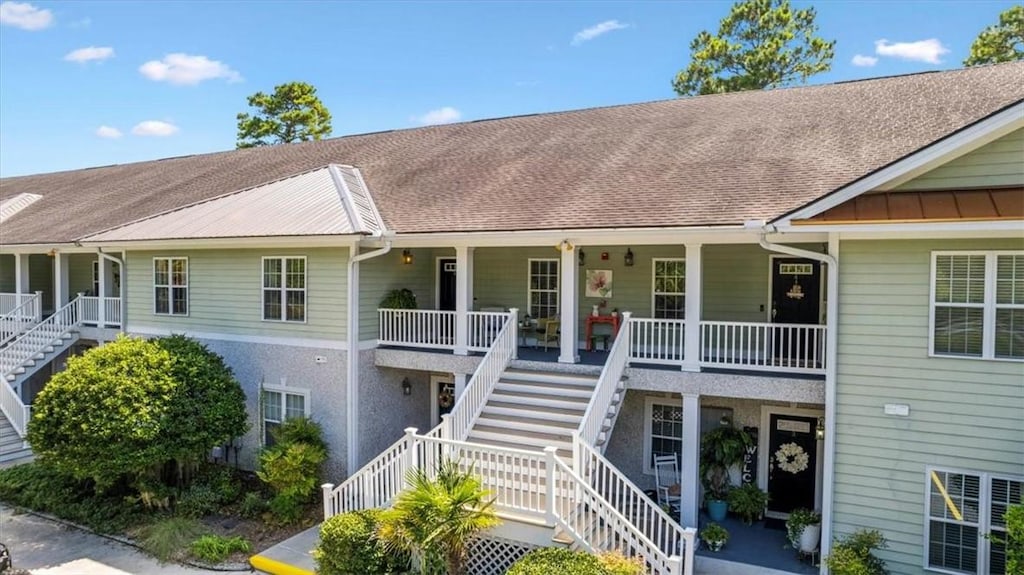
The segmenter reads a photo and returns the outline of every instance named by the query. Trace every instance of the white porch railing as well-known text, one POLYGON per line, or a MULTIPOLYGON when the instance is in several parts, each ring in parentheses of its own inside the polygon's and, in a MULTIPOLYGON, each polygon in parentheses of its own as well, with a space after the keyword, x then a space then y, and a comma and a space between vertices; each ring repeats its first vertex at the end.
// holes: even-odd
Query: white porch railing
POLYGON ((31 360, 49 348, 71 330, 81 324, 81 298, 77 298, 49 317, 24 333, 19 337, 0 350, 0 408, 20 437, 25 437, 30 412, 30 408, 24 404, 8 383, 7 377, 14 374, 31 360))
POLYGON ((633 329, 635 325, 630 312, 625 312, 617 337, 612 345, 598 380, 595 385, 593 394, 579 426, 577 432, 581 439, 588 445, 596 445, 611 404, 615 395, 619 390, 619 385, 629 361, 633 329))
POLYGON ((826 325, 706 321, 701 321, 701 365, 711 367, 824 374, 826 368, 825 355, 826 325))
POLYGON ((492 345, 485 355, 449 414, 443 417, 444 437, 448 439, 463 440, 468 436, 469 431, 483 409, 487 400, 510 361, 516 357, 518 338, 517 324, 518 310, 513 307, 505 316, 504 322, 497 334, 492 345))
POLYGON ((378 309, 379 325, 378 345, 394 345, 398 346, 454 350, 456 335, 456 312, 452 311, 405 309, 378 309))
POLYGON ((120 327, 122 314, 121 299, 118 297, 105 297, 81 296, 82 304, 82 324, 103 327, 120 327), (103 314, 99 314, 102 310, 103 314))
POLYGON ((683 365, 684 358, 685 321, 679 319, 632 318, 633 326, 631 331, 630 362, 641 363, 653 363, 665 365, 683 365))
POLYGON ((694 530, 685 530, 678 544, 683 546, 687 557, 685 564, 678 555, 680 550, 667 549, 652 540, 558 457, 554 448, 548 448, 542 453, 496 447, 445 439, 433 435, 417 435, 415 428, 409 428, 402 439, 338 487, 323 485, 325 519, 335 514, 360 508, 367 504, 388 505, 405 486, 411 470, 418 469, 433 477, 443 459, 452 459, 481 478, 481 483, 494 497, 496 510, 542 519, 550 526, 559 526, 574 539, 573 547, 594 551, 618 550, 626 555, 642 557, 652 573, 658 575, 690 575, 694 571, 692 558, 694 530))
POLYGON ((16 307, 10 308, 0 307, 0 310, 6 309, 6 311, 0 311, 0 347, 19 335, 24 331, 40 321, 42 308, 40 291, 33 294, 0 294, 0 298, 4 299, 6 304, 18 303, 16 307))
POLYGON ((472 311, 467 313, 468 331, 468 349, 472 351, 486 351, 492 346, 508 314, 504 312, 482 312, 472 311))

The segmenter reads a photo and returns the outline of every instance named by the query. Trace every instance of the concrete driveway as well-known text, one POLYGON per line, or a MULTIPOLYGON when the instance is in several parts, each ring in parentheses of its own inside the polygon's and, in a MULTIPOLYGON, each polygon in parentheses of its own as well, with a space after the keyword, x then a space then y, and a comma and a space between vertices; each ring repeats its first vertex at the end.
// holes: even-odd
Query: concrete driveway
POLYGON ((129 546, 29 514, 15 514, 10 507, 0 505, 0 541, 10 549, 15 568, 29 570, 34 575, 213 575, 213 571, 187 567, 175 564, 163 564, 129 546))

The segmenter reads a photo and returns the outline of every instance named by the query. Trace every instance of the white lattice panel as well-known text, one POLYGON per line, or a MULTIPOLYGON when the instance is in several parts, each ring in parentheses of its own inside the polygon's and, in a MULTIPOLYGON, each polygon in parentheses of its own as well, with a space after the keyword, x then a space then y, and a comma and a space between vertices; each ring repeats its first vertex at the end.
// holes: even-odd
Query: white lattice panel
POLYGON ((538 546, 518 541, 495 537, 477 537, 470 548, 467 571, 468 575, 504 575, 511 566, 524 555, 538 546))

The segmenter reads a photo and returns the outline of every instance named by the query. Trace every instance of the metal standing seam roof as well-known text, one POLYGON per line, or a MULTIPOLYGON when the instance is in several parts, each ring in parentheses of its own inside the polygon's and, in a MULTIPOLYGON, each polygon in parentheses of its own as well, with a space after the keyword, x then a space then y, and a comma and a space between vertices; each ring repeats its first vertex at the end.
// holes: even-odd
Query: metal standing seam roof
POLYGON ((355 168, 332 164, 290 177, 192 204, 84 237, 82 241, 95 242, 179 239, 374 234, 384 229, 379 216, 355 168))

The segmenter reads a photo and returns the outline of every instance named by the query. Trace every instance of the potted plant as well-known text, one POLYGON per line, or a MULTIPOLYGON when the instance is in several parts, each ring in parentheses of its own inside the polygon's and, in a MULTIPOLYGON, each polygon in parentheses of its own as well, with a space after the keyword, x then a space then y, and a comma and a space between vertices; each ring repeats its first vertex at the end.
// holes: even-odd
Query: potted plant
POLYGON ((727 530, 717 523, 712 522, 703 528, 700 532, 700 538, 712 552, 719 552, 728 540, 729 534, 727 530))
POLYGON ((819 543, 821 524, 821 514, 805 508, 797 508, 791 512, 786 522, 787 536, 793 547, 804 553, 809 553, 815 550, 819 543))
POLYGON ((726 500, 731 486, 730 469, 742 462, 745 451, 753 442, 749 434, 730 425, 723 425, 703 435, 701 442, 701 473, 708 513, 713 521, 724 521, 728 505, 726 500))
POLYGON ((406 288, 390 290, 381 301, 379 307, 383 309, 417 309, 417 302, 415 294, 410 290, 406 288))
POLYGON ((768 493, 762 490, 756 485, 751 483, 731 490, 728 495, 728 506, 731 511, 741 516, 747 525, 752 525, 753 522, 762 518, 764 510, 770 498, 768 493))

